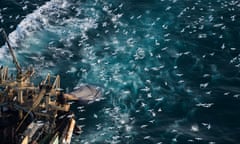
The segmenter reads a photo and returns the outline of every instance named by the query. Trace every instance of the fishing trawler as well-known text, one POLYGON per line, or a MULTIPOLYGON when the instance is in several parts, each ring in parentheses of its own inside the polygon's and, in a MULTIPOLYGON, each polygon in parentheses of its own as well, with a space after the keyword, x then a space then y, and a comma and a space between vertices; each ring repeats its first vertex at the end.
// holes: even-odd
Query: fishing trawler
POLYGON ((13 59, 13 62, 16 67, 16 76, 10 75, 8 73, 8 67, 1 67, 0 70, 0 135, 1 137, 0 144, 70 144, 72 136, 76 127, 76 122, 74 114, 70 110, 70 105, 67 101, 80 101, 86 103, 92 102, 101 96, 101 89, 95 86, 86 84, 81 86, 76 90, 68 94, 64 93, 60 86, 60 76, 58 75, 54 77, 49 74, 42 80, 40 84, 36 85, 31 81, 31 78, 34 73, 34 68, 29 68, 25 71, 23 71, 16 57, 5 32, 3 31, 9 51, 13 59))

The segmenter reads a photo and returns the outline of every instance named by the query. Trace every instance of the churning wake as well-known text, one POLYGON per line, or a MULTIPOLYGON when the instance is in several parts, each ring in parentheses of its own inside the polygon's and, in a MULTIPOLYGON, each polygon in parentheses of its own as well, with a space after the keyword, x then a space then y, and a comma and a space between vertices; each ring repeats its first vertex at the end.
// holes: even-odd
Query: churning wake
MULTIPOLYGON (((32 65, 37 69, 37 77, 44 77, 48 72, 61 75, 63 88, 69 91, 82 83, 89 83, 97 85, 104 89, 104 96, 102 101, 89 105, 81 106, 74 104, 79 123, 84 131, 80 136, 74 136, 73 143, 179 143, 212 143, 219 142, 236 143, 239 132, 237 121, 238 117, 232 121, 233 113, 228 113, 228 111, 236 112, 239 107, 239 97, 240 91, 238 87, 239 81, 239 43, 234 40, 240 36, 235 31, 239 30, 239 11, 240 3, 236 1, 226 2, 222 0, 211 2, 200 0, 196 2, 172 0, 150 1, 111 1, 97 0, 93 1, 61 0, 51 0, 28 15, 18 25, 16 29, 9 36, 12 45, 16 50, 20 63, 26 67, 32 65), (229 122, 233 125, 223 125, 229 122), (226 100, 230 105, 225 104, 226 100), (219 139, 221 135, 225 136, 219 139)), ((10 64, 10 57, 4 58, 7 54, 4 46, 0 52, 1 63, 10 64)))

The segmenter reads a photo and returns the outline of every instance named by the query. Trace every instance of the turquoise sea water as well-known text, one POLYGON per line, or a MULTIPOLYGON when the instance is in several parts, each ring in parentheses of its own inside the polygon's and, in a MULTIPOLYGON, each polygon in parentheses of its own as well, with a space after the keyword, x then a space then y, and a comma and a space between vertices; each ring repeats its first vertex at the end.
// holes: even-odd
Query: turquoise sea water
MULTIPOLYGON (((68 92, 82 83, 88 83, 100 86, 104 89, 103 101, 83 106, 76 103, 71 104, 77 116, 78 124, 82 126, 83 132, 80 136, 74 136, 72 143, 115 144, 164 144, 172 143, 185 144, 189 143, 224 144, 239 143, 240 125, 240 76, 239 72, 240 62, 240 2, 235 0, 228 1, 222 0, 188 0, 184 1, 176 0, 91 0, 52 0, 17 1, 0 0, 0 27, 4 27, 8 34, 12 44, 16 49, 17 56, 21 64, 26 67, 30 65, 34 66, 37 72, 35 76, 37 80, 44 77, 49 71, 53 74, 60 74, 62 79, 62 87, 68 92)), ((0 51, 0 64, 9 65, 14 70, 11 59, 5 46, 1 46, 0 51)), ((2 38, 0 44, 4 44, 2 38)))

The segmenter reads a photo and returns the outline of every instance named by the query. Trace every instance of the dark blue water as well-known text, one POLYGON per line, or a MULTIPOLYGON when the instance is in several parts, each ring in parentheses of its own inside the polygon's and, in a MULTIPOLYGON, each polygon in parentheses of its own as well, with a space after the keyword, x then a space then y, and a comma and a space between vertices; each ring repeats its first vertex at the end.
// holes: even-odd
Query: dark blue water
MULTIPOLYGON (((88 1, 82 0, 53 0, 49 1, 39 0, 30 1, 0 0, 0 27, 4 27, 7 32, 21 64, 26 67, 32 64, 36 69, 37 73, 35 77, 39 79, 44 77, 49 72, 53 74, 60 74, 62 79, 62 87, 69 91, 82 83, 91 83, 104 88, 103 100, 89 105, 81 106, 76 103, 71 104, 76 113, 79 125, 83 126, 83 133, 79 136, 74 136, 72 143, 97 144, 109 143, 130 144, 164 144, 173 143, 183 144, 192 143, 215 144, 236 144, 240 142, 240 75, 239 71, 240 63, 240 2, 236 0, 200 0, 196 1, 164 0, 92 0, 88 1)), ((10 65, 14 71, 11 59, 4 45, 0 49, 0 62, 4 65, 10 65)))

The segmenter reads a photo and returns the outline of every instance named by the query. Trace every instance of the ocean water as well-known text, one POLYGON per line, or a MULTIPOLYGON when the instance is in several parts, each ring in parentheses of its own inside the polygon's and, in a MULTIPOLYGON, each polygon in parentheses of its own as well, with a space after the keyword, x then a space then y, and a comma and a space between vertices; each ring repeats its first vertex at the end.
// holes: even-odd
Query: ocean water
MULTIPOLYGON (((26 68, 31 65, 36 69, 36 81, 45 77, 48 72, 54 75, 61 74, 61 86, 68 92, 82 83, 88 83, 100 86, 104 89, 103 100, 87 105, 81 105, 77 103, 72 103, 72 109, 76 114, 78 123, 83 129, 81 136, 74 135, 72 143, 95 144, 189 144, 235 144, 240 143, 240 62, 240 1, 236 0, 131 0, 37 0, 28 1, 14 0, 0 0, 0 27, 6 30, 12 45, 22 66, 26 68)), ((12 72, 14 68, 3 39, 1 37, 0 61, 1 65, 9 65, 12 72)))

